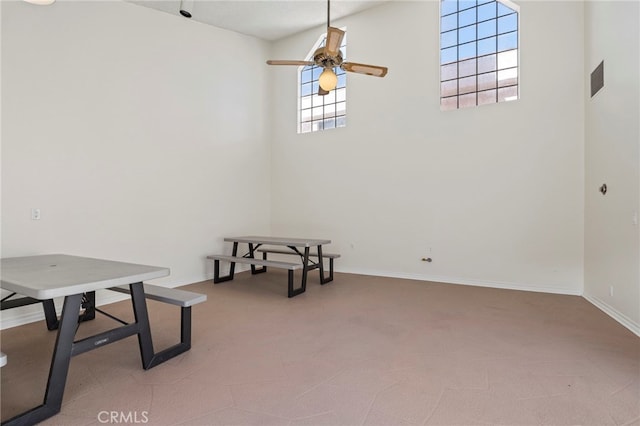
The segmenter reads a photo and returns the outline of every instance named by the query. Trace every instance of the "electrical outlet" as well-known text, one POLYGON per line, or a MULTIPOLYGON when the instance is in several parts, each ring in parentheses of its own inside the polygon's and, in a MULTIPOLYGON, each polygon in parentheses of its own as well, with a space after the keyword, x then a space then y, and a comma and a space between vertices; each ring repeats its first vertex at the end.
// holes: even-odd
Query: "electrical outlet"
POLYGON ((613 297, 614 293, 614 287, 612 286, 610 286, 610 290, 609 291, 610 297, 613 297))
POLYGON ((34 220, 40 220, 41 218, 41 212, 39 208, 32 208, 31 211, 31 219, 34 220))

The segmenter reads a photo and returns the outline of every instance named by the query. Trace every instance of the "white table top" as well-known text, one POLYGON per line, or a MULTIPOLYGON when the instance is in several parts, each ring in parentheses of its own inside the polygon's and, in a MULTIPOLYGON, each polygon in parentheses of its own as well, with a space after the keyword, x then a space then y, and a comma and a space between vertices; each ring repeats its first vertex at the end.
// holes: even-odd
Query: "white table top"
POLYGON ((168 268, 82 257, 60 254, 7 258, 1 259, 0 272, 0 288, 26 296, 41 300, 93 291, 120 285, 141 282, 146 280, 168 276, 170 272, 168 268))
POLYGON ((327 244, 331 244, 331 240, 321 239, 295 238, 279 237, 257 236, 242 236, 240 237, 228 237, 224 238, 224 241, 229 242, 233 242, 257 244, 264 244, 284 246, 309 247, 327 244))

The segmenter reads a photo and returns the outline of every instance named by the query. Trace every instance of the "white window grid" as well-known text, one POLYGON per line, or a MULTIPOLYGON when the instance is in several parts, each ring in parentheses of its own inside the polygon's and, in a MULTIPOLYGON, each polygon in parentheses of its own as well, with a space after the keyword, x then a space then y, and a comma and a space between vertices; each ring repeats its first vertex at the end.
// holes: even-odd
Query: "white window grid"
POLYGON ((440 56, 441 110, 450 110, 519 99, 519 6, 507 0, 441 0, 440 27, 440 56))
MULTIPOLYGON (((299 77, 298 92, 298 133, 307 133, 342 127, 346 127, 346 72, 338 67, 334 68, 338 81, 336 88, 325 95, 318 95, 318 79, 324 68, 315 65, 299 66, 298 73, 299 77)), ((306 60, 311 60, 315 51, 319 48, 324 46, 326 39, 326 32, 318 40, 307 56, 306 60)), ((340 48, 344 57, 346 57, 346 33, 340 48)))

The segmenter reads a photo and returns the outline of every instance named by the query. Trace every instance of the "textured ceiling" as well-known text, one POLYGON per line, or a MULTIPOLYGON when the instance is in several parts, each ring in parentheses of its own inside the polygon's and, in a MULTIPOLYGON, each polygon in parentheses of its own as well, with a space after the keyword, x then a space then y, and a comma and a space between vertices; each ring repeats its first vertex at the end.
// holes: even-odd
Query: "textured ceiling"
MULTIPOLYGON (((185 5, 189 10, 189 4, 193 4, 191 8, 192 19, 203 23, 272 41, 324 24, 326 25, 327 15, 327 1, 307 0, 262 0, 258 1, 244 0, 196 0, 192 2, 185 1, 185 5)), ((389 1, 373 0, 332 0, 331 5, 331 16, 332 20, 353 14, 389 1)), ((181 0, 128 0, 132 3, 151 8, 175 15, 177 19, 186 19, 179 14, 181 0)))

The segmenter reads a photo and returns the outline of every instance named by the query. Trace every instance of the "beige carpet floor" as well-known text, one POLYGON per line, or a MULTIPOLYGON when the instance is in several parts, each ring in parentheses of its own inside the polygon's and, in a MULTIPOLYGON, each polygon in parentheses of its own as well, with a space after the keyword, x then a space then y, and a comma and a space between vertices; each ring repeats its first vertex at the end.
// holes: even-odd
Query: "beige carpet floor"
MULTIPOLYGON (((214 285, 210 280, 183 288, 208 294, 208 302, 193 307, 193 345, 190 351, 146 372, 142 368, 135 336, 73 358, 61 413, 44 423, 52 425, 128 424, 177 425, 640 425, 640 339, 580 297, 494 289, 337 273, 334 282, 321 287, 316 273, 312 274, 306 293, 291 299, 286 298, 286 273, 271 270, 263 275, 238 274, 235 281, 214 285)), ((43 321, 2 331, 2 351, 9 355, 9 364, 1 369, 2 420, 41 402, 56 333, 47 331, 43 321)), ((149 301, 150 319, 157 350, 175 343, 179 337, 179 307, 149 301)), ((80 326, 79 336, 114 327, 117 323, 103 316, 80 326)), ((131 322, 132 316, 129 300, 108 305, 105 309, 131 322)))

